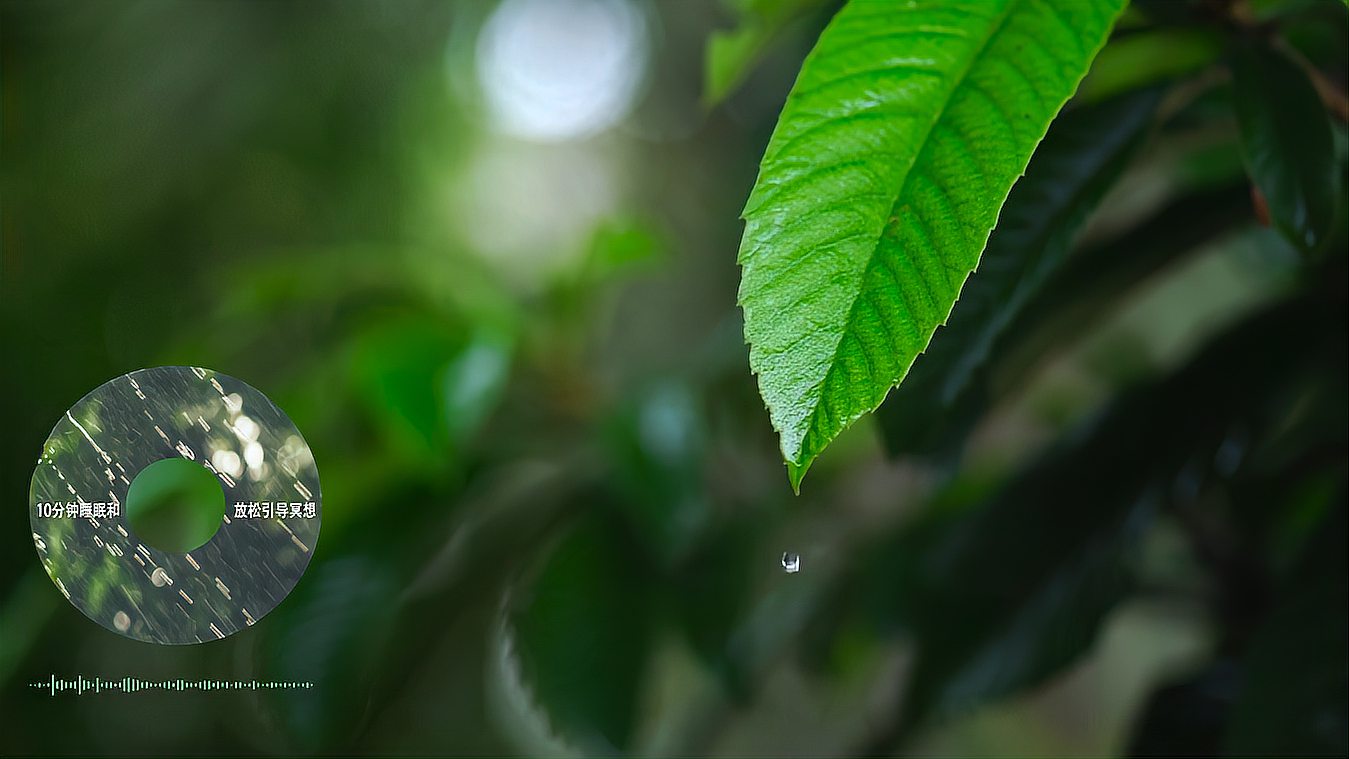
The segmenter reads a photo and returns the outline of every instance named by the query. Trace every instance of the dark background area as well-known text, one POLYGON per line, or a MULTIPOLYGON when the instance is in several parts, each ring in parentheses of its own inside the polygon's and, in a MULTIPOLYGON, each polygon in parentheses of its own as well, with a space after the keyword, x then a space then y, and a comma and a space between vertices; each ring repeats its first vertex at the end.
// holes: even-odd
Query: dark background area
MULTIPOLYGON (((842 435, 793 496, 748 365, 736 302, 739 214, 783 98, 833 6, 800 2, 738 90, 716 107, 704 104, 703 49, 751 3, 506 0, 502 3, 6 2, 0 11, 3 82, 0 446, 0 752, 7 754, 640 754, 673 755, 1343 753, 1347 748, 1345 198, 1337 195, 1334 239, 1313 255, 1296 250, 1258 218, 1239 150, 1223 53, 1234 20, 1277 35, 1344 100, 1347 16, 1342 2, 1143 3, 1128 12, 1072 109, 1155 86, 1166 105, 1077 239, 1072 259, 998 351, 989 383, 923 441, 906 440, 900 394, 842 435), (26 512, 32 466, 53 423, 91 388, 138 367, 209 366, 266 392, 305 433, 322 477, 324 521, 313 563, 291 596, 259 624, 216 644, 158 647, 111 635, 64 601, 35 559, 26 512), (307 680, 306 692, 49 695, 28 685, 55 677, 307 680), (783 552, 802 555, 800 573, 782 571, 783 552)), ((1346 130, 1337 116, 1334 161, 1342 178, 1346 130)))

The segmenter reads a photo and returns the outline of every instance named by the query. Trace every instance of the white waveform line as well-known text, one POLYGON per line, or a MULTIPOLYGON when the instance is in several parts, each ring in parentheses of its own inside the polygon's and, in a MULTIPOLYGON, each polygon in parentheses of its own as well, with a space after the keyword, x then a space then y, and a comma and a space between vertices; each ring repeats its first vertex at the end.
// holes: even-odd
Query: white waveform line
POLYGON ((28 684, 30 688, 46 692, 49 696, 99 694, 106 692, 133 693, 150 690, 183 692, 188 691, 252 690, 306 690, 315 687, 311 681, 246 680, 178 679, 147 680, 131 677, 108 679, 97 676, 91 679, 78 674, 74 679, 57 678, 53 673, 46 681, 35 681, 28 684))

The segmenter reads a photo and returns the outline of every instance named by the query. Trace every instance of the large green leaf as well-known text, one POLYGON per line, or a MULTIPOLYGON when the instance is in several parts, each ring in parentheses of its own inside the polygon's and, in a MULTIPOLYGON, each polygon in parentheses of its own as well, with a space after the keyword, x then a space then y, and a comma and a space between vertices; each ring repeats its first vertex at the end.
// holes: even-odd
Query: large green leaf
POLYGON ((1055 115, 1071 95, 1106 38, 1124 0, 985 0, 899 4, 874 0, 856 0, 835 16, 804 64, 764 156, 759 177, 743 213, 747 225, 738 258, 743 268, 739 294, 751 360, 795 488, 816 456, 843 428, 880 404, 951 311, 966 277, 975 267, 1004 199, 1055 115))
POLYGON ((1063 262, 1082 223, 1126 166, 1127 160, 1149 125, 1161 91, 1148 89, 1104 103, 1064 114, 1050 129, 1026 172, 1011 192, 982 257, 978 274, 965 287, 960 303, 903 383, 881 408, 887 443, 893 452, 929 451, 957 404, 980 379, 994 345, 1020 311, 1063 262))
POLYGON ((1279 52, 1253 43, 1238 45, 1233 54, 1234 104, 1241 131, 1243 152, 1253 181, 1268 205, 1271 221, 1290 241, 1307 252, 1318 249, 1328 240, 1335 218, 1336 196, 1339 179, 1330 120, 1314 87, 1297 65, 1279 52))

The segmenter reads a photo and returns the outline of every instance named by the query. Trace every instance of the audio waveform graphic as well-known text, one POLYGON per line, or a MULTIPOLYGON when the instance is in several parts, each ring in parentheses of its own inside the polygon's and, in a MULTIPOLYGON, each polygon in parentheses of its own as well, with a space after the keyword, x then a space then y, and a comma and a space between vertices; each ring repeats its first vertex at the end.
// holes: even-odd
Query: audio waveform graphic
POLYGON ((303 690, 314 688, 313 683, 306 681, 213 680, 204 679, 194 680, 176 679, 148 680, 131 677, 108 679, 100 677, 88 678, 77 676, 73 679, 64 679, 52 675, 48 680, 31 682, 28 687, 45 692, 54 697, 59 694, 80 695, 108 692, 132 693, 150 690, 173 691, 303 690))

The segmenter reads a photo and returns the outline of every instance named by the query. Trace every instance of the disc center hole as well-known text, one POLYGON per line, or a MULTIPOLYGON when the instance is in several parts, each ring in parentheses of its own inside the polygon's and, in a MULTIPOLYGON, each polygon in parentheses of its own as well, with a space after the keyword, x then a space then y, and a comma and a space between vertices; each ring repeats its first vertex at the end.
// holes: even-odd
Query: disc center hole
POLYGON ((225 498, 221 483, 215 475, 199 463, 184 458, 174 457, 154 462, 139 472, 131 483, 127 497, 126 511, 128 522, 138 538, 153 547, 165 552, 184 553, 195 549, 208 542, 222 525, 225 512, 225 498))

